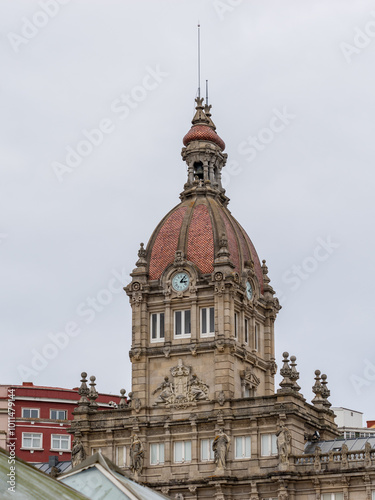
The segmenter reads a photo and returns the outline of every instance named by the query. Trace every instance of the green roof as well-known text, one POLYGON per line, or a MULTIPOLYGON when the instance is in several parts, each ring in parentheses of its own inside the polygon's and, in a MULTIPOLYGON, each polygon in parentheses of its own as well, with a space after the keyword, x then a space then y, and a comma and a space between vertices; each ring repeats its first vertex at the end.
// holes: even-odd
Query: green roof
POLYGON ((130 478, 120 469, 107 458, 99 452, 91 456, 68 472, 58 477, 58 480, 68 485, 86 495, 92 500, 100 500, 104 498, 107 500, 166 500, 167 498, 162 494, 140 484, 130 478))
POLYGON ((4 450, 0 449, 0 490, 1 500, 49 500, 53 499, 66 500, 89 500, 87 496, 58 481, 50 476, 40 471, 33 466, 17 458, 13 459, 4 450), (15 479, 13 483, 13 476, 8 474, 13 474, 15 471, 15 479))

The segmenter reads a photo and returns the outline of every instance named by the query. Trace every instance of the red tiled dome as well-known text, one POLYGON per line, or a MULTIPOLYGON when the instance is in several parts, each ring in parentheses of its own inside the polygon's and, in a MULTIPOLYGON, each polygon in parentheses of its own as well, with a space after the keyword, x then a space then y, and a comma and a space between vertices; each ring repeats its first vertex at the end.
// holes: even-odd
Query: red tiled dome
POLYGON ((227 208, 215 198, 200 196, 196 196, 185 200, 169 212, 158 225, 150 239, 147 248, 148 273, 151 280, 159 279, 166 268, 173 263, 176 250, 182 250, 188 261, 193 262, 202 274, 207 274, 213 272, 213 266, 215 258, 220 248, 220 239, 224 232, 228 241, 228 249, 230 253, 230 259, 235 267, 234 271, 241 273, 245 268, 245 261, 252 261, 254 265, 254 270, 259 282, 260 288, 263 293, 263 275, 260 262, 256 251, 249 237, 227 208))
POLYGON ((190 142, 197 140, 203 140, 212 142, 219 146, 222 151, 225 149, 225 143, 211 127, 207 125, 200 124, 194 125, 184 137, 183 139, 183 143, 186 147, 190 142))

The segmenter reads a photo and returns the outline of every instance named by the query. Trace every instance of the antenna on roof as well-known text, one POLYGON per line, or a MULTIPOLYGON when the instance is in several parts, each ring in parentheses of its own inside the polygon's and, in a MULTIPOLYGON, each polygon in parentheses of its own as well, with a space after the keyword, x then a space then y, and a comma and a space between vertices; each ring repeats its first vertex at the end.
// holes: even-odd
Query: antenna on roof
POLYGON ((208 80, 206 80, 206 105, 208 105, 208 80))
POLYGON ((200 25, 198 20, 198 98, 200 98, 200 25))

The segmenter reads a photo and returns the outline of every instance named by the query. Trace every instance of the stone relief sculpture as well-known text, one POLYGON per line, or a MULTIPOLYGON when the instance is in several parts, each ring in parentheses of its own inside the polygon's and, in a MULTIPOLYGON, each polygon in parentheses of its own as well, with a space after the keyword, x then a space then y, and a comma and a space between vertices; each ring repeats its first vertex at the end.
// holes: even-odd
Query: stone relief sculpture
POLYGON ((131 441, 130 452, 130 468, 134 474, 140 474, 143 468, 144 452, 144 447, 137 434, 134 434, 131 441))
POLYGON ((78 436, 78 432, 77 435, 74 440, 73 443, 71 454, 72 463, 72 467, 74 467, 82 462, 86 459, 86 453, 84 449, 84 447, 79 435, 78 436))
POLYGON ((159 403, 167 403, 173 394, 173 384, 169 381, 169 377, 167 376, 166 376, 161 384, 154 390, 152 394, 155 395, 158 391, 162 391, 161 392, 158 397, 155 401, 154 405, 156 405, 159 403))
POLYGON ((283 424, 277 434, 277 446, 279 458, 281 463, 288 463, 291 450, 291 435, 289 431, 283 424))
POLYGON ((230 443, 230 439, 225 433, 221 427, 218 434, 213 441, 212 448, 214 452, 214 461, 218 469, 224 469, 226 465, 226 461, 227 455, 229 448, 230 443))
POLYGON ((171 368, 170 372, 173 378, 172 382, 168 376, 166 376, 161 384, 153 391, 153 395, 160 392, 153 405, 164 404, 179 408, 187 407, 197 401, 208 399, 208 392, 209 386, 199 379, 196 374, 191 374, 191 367, 186 366, 183 364, 182 359, 179 359, 177 366, 171 368))

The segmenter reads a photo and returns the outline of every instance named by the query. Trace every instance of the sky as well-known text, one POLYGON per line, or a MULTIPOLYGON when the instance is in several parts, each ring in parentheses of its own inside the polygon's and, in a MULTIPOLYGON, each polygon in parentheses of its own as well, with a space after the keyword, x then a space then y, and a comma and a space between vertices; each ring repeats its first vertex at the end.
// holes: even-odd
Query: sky
POLYGON ((122 287, 128 283, 141 241, 146 244, 156 225, 178 202, 186 177, 186 166, 181 159, 182 139, 191 126, 197 89, 197 23, 201 24, 201 82, 209 81, 209 98, 217 131, 227 145, 228 163, 222 174, 232 213, 249 234, 261 259, 267 259, 271 281, 282 306, 275 325, 276 359, 280 368, 284 350, 296 356, 302 394, 311 402, 315 369, 327 374, 332 404, 364 412, 364 419, 374 419, 375 357, 374 340, 374 156, 375 2, 363 0, 251 0, 138 0, 10 0, 0 2, 1 47, 0 194, 0 318, 1 350, 0 383, 18 384, 32 380, 34 384, 70 388, 78 386, 82 370, 97 377, 97 390, 118 395, 122 387, 131 392, 131 366, 128 354, 131 338, 131 307, 122 287))

